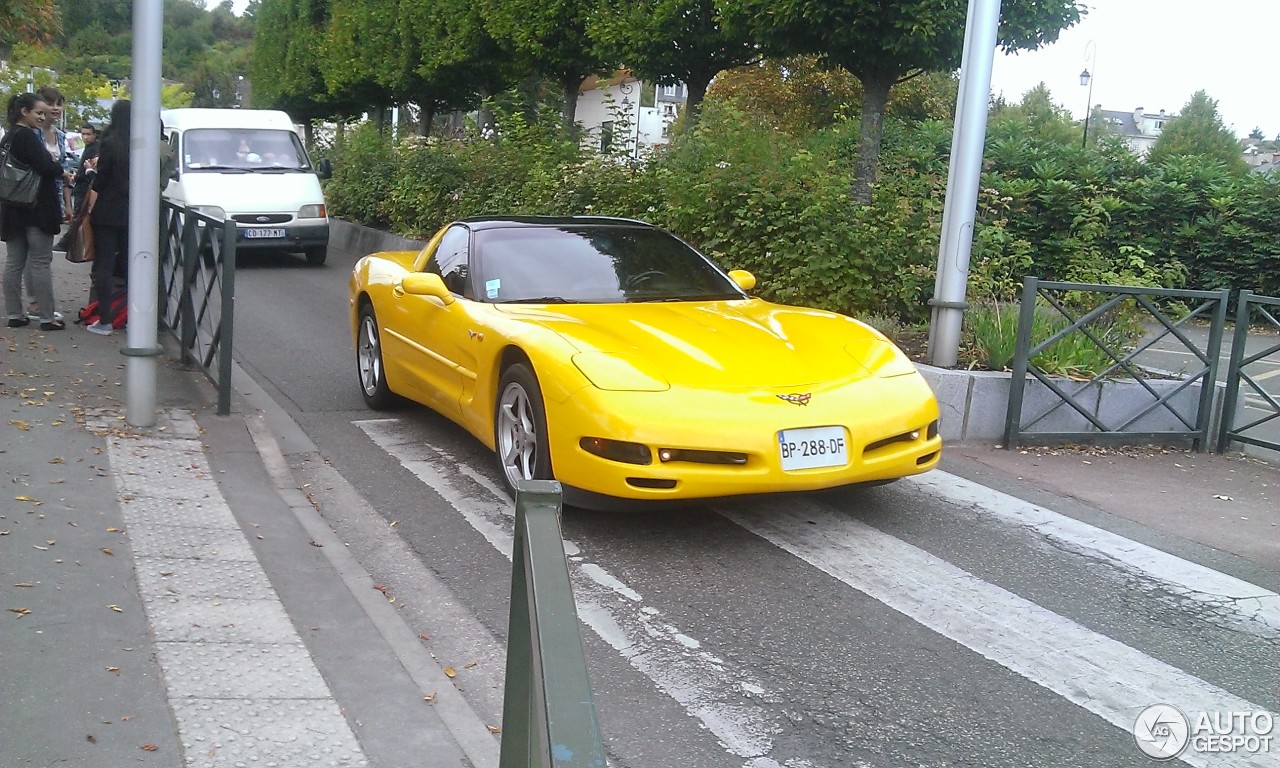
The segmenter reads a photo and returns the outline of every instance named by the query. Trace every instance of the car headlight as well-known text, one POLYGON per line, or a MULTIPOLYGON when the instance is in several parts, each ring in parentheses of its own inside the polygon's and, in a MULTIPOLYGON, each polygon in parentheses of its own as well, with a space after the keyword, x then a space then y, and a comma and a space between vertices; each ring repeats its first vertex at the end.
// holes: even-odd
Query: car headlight
POLYGON ((300 207, 297 214, 297 218, 301 219, 310 218, 327 218, 327 210, 325 204, 308 204, 300 207))
POLYGON ((910 359, 895 345, 887 341, 872 338, 846 345, 845 350, 849 354, 869 372, 878 377, 885 378, 914 374, 917 369, 910 359))
POLYGON ((200 205, 195 206, 191 206, 192 211, 208 216, 226 220, 226 212, 224 208, 218 206, 200 205))
POLYGON ((578 369, 597 389, 615 391, 652 392, 663 391, 670 389, 670 383, 658 376, 647 373, 624 355, 593 351, 576 354, 571 359, 578 369))
POLYGON ((652 463, 652 454, 647 446, 640 444, 595 437, 582 437, 580 441, 580 447, 587 452, 610 460, 637 465, 647 465, 652 463))

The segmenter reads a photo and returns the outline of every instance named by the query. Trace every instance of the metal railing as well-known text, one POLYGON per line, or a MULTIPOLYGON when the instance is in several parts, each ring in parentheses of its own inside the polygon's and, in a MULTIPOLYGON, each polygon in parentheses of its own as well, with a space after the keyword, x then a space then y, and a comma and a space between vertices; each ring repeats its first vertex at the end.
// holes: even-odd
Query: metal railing
POLYGON ((605 753, 592 696, 560 526, 562 495, 558 481, 533 480, 517 482, 510 611, 504 697, 500 768, 606 768, 605 753))
POLYGON ((160 242, 160 319, 179 343, 182 362, 197 365, 218 389, 217 415, 230 414, 236 237, 235 224, 163 201, 162 206, 160 242))
POLYGON ((1044 281, 1029 276, 1024 282, 1004 436, 1004 447, 1012 449, 1022 443, 1078 440, 1100 442, 1189 438, 1199 452, 1207 449, 1210 436, 1213 400, 1229 291, 1196 291, 1044 281), (1033 363, 1037 356, 1077 331, 1082 334, 1112 362, 1083 383, 1051 375, 1033 363), (1135 361, 1139 355, 1170 334, 1201 364, 1170 387, 1153 388, 1148 375, 1135 361), (1130 298, 1164 330, 1131 349, 1120 348, 1107 341, 1094 324, 1115 312, 1130 298), (1087 393, 1097 393, 1100 382, 1121 372, 1149 394, 1149 401, 1134 413, 1104 414, 1080 400, 1087 393), (1024 398, 1029 374, 1057 397, 1047 408, 1029 419, 1024 419, 1024 398), (1043 306, 1063 316, 1070 324, 1035 344, 1031 339, 1036 310, 1043 306), (1081 315, 1064 304, 1053 292, 1092 292, 1111 296, 1081 315), (1086 421, 1085 429, 1031 429, 1061 410, 1065 405, 1086 421), (1133 428, 1160 408, 1185 428, 1154 431, 1133 428), (1181 328, 1194 318, 1210 318, 1209 337, 1203 350, 1187 336, 1181 328), (1176 321, 1158 307, 1154 299, 1191 300, 1200 304, 1176 321), (1198 382, 1200 389, 1193 419, 1183 414, 1174 404, 1177 397, 1198 382))
POLYGON ((1242 380, 1262 402, 1252 406, 1264 410, 1259 406, 1264 403, 1270 407, 1271 412, 1256 420, 1236 427, 1236 407, 1224 408, 1216 447, 1219 453, 1225 452, 1231 440, 1280 451, 1280 442, 1246 434, 1250 430, 1280 417, 1280 400, 1266 390, 1245 370, 1247 366, 1280 351, 1280 343, 1246 355, 1246 344, 1255 311, 1265 323, 1264 327, 1280 331, 1280 322, 1275 311, 1267 308, 1280 307, 1280 298, 1260 296, 1242 290, 1238 297, 1236 324, 1226 382, 1226 403, 1235 404, 1240 395, 1240 385, 1242 380))

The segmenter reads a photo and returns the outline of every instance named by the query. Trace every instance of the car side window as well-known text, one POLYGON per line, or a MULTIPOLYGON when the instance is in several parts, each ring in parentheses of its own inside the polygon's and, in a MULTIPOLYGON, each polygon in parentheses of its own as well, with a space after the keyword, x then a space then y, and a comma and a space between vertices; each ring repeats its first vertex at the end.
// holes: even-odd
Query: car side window
POLYGON ((456 226, 445 233, 433 257, 428 263, 427 269, 441 275, 446 286, 451 292, 469 299, 474 298, 469 279, 470 266, 469 249, 470 232, 466 227, 456 226))

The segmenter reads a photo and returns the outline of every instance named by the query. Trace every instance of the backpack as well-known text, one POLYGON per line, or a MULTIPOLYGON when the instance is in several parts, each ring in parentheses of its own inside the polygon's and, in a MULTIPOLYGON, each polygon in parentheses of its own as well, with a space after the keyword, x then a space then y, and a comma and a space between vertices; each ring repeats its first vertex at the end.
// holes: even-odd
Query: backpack
MULTIPOLYGON (((120 293, 112 300, 113 314, 112 328, 121 329, 127 325, 127 294, 120 293)), ((79 311, 77 322, 87 325, 100 322, 99 301, 95 300, 79 311)))

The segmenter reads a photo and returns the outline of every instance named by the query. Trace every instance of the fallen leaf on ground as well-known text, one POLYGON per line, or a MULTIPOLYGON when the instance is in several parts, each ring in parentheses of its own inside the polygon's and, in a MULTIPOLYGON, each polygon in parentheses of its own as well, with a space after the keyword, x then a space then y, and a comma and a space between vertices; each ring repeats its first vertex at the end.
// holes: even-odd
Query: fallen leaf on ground
POLYGON ((149 743, 145 743, 140 746, 140 748, 145 751, 156 751, 159 749, 157 745, 149 743))
POLYGON ((1213 498, 1220 500, 1228 501, 1232 501, 1233 499, 1232 497, 1225 495, 1215 494, 1213 498))
POLYGON ((53 457, 49 459, 49 463, 54 464, 65 464, 65 459, 61 457, 53 457))
POLYGON ((117 605, 112 604, 107 606, 110 610, 117 612, 123 612, 123 609, 117 605))
POLYGON ((314 547, 323 547, 323 545, 319 543, 314 540, 309 540, 309 544, 314 547))
POLYGON ((120 668, 112 666, 110 667, 105 667, 106 671, 112 672, 118 676, 120 673, 120 668))
POLYGON ((424 696, 424 701, 430 704, 434 704, 436 697, 436 692, 430 692, 424 696))
POLYGON ((456 670, 451 667, 444 667, 443 670, 447 677, 452 678, 456 677, 456 670))
POLYGON ((25 431, 30 430, 30 425, 24 421, 20 420, 10 420, 9 423, 15 426, 19 429, 25 431))
POLYGON ((105 547, 101 547, 99 550, 105 554, 114 556, 114 552, 109 548, 105 547))
POLYGON ((35 584, 28 582, 20 582, 13 585, 16 587, 25 587, 29 588, 35 586, 35 584))
POLYGON ((490 725, 486 725, 487 728, 491 733, 496 734, 501 733, 501 728, 496 726, 490 725))
POLYGON ((465 668, 470 669, 475 668, 478 664, 478 660, 476 661, 471 661, 464 665, 465 668))
POLYGON ((90 734, 86 736, 86 740, 90 743, 96 743, 96 739, 94 735, 90 734))
POLYGON ((27 615, 31 614, 31 610, 28 608, 10 608, 9 611, 17 614, 20 618, 27 615))
POLYGON ((114 527, 107 527, 106 532, 116 533, 117 532, 121 532, 121 529, 114 527))

